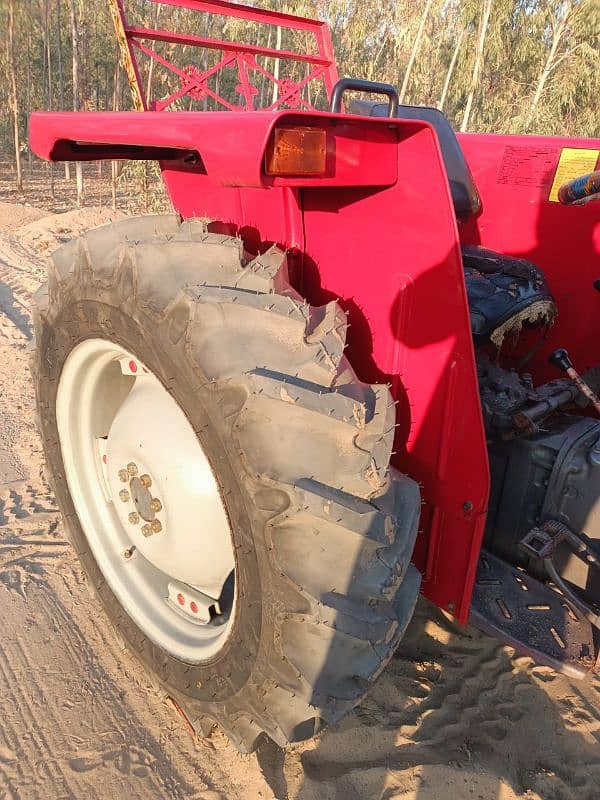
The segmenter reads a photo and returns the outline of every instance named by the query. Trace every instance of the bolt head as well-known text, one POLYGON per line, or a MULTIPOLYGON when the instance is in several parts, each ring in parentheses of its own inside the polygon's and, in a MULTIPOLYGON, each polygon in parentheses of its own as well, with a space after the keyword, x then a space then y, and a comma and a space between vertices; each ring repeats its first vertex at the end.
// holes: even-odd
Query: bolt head
POLYGON ((152 533, 160 533, 162 530, 162 525, 160 521, 156 519, 150 523, 150 528, 151 526, 152 533))
POLYGON ((136 476, 138 473, 138 469, 137 465, 133 462, 131 462, 127 464, 127 471, 129 476, 136 476))
POLYGON ((154 532, 153 532, 151 527, 150 524, 144 524, 142 527, 142 533, 145 537, 149 537, 152 536, 154 532))
POLYGON ((124 482, 128 482, 129 478, 129 475, 126 469, 120 469, 118 472, 118 476, 121 481, 124 482))
POLYGON ((135 525, 139 524, 140 519, 139 515, 135 512, 131 512, 128 516, 128 519, 130 523, 135 525))
POLYGON ((160 512, 162 509, 162 505, 161 501, 157 498, 153 498, 151 501, 150 506, 151 510, 156 513, 160 512))
POLYGON ((150 475, 146 474, 144 474, 140 476, 140 481, 142 485, 144 488, 148 488, 152 485, 152 481, 150 475))
POLYGON ((129 493, 126 489, 123 489, 119 491, 119 496, 122 502, 128 502, 130 498, 130 494, 129 493))

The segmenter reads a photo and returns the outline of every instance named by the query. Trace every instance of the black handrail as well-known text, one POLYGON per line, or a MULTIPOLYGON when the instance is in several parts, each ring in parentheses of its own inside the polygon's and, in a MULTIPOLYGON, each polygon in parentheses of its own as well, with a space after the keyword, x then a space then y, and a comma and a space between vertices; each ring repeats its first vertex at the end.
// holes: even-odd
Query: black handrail
POLYGON ((330 110, 335 113, 340 113, 344 93, 349 90, 384 95, 389 98, 388 109, 388 117, 395 117, 398 111, 399 105, 399 98, 397 90, 393 85, 384 83, 372 82, 367 80, 348 78, 342 78, 334 86, 331 98, 330 110))

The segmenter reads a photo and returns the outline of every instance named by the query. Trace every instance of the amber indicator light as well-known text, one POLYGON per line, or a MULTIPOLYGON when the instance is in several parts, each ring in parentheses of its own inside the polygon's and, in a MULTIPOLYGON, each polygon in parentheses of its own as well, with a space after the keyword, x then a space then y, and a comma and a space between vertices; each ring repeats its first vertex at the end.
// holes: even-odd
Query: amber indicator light
POLYGON ((325 130, 316 128, 297 127, 295 128, 276 128, 269 142, 265 156, 265 170, 267 175, 323 175, 326 170, 327 139, 325 130))

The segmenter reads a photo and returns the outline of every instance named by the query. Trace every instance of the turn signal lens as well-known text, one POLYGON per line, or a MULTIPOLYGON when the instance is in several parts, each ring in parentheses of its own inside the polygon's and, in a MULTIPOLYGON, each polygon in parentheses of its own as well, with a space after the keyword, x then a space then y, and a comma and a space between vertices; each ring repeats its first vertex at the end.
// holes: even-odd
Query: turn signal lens
POLYGON ((269 142, 265 156, 265 170, 268 175, 323 175, 326 170, 326 131, 318 128, 298 127, 294 128, 276 128, 269 142))

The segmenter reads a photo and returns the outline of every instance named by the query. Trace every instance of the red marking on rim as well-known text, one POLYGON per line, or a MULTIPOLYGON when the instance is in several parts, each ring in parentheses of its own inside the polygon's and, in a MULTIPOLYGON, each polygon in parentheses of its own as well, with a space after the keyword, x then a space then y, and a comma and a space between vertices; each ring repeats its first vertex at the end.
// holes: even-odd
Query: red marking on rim
POLYGON ((194 614, 198 612, 198 607, 197 605, 193 600, 190 604, 190 609, 194 614))
POLYGON ((108 455, 104 454, 102 456, 102 461, 105 465, 107 462, 107 456, 108 455))
POLYGON ((130 360, 129 363, 129 368, 132 373, 138 372, 137 371, 137 365, 135 361, 134 360, 130 360))
POLYGON ((179 593, 177 596, 177 600, 180 605, 183 606, 185 603, 185 599, 183 595, 184 594, 179 593))

